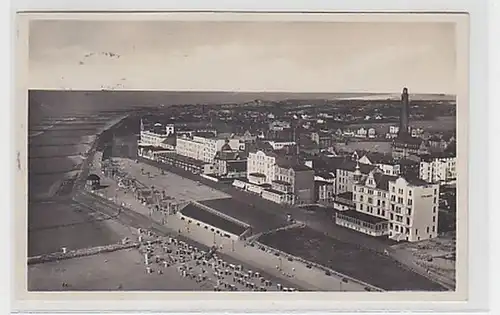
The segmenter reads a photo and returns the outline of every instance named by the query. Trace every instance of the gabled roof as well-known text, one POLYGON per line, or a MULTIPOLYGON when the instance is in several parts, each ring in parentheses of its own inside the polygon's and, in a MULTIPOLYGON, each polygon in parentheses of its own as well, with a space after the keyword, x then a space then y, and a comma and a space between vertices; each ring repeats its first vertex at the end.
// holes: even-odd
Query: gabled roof
POLYGON ((390 181, 394 181, 398 179, 398 177, 396 176, 387 175, 379 172, 373 172, 372 175, 374 179, 376 186, 377 189, 379 189, 387 191, 389 190, 389 183, 390 181))

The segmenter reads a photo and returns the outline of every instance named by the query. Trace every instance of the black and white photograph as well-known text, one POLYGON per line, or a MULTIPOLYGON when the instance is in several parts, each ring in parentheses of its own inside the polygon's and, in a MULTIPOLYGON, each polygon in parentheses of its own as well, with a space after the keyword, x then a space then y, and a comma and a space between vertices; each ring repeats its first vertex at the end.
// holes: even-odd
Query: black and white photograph
POLYGON ((291 292, 330 292, 430 292, 457 292, 459 260, 465 257, 466 243, 457 218, 467 212, 463 187, 467 133, 459 130, 467 125, 461 112, 460 91, 457 23, 452 21, 299 21, 201 20, 79 19, 36 18, 29 22, 28 60, 26 183, 27 209, 26 288, 28 292, 133 291, 291 292))

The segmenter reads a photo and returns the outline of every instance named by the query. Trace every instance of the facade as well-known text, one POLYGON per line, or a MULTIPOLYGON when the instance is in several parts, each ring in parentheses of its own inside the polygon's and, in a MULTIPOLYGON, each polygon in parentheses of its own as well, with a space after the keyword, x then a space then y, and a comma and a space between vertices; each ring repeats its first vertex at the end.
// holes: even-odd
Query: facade
POLYGON ((316 202, 325 205, 332 205, 334 200, 335 192, 335 173, 324 173, 322 174, 317 174, 314 176, 315 190, 316 194, 315 199, 316 202))
POLYGON ((366 129, 362 127, 363 128, 358 129, 356 132, 356 133, 355 137, 364 138, 366 138, 368 133, 367 129, 366 129))
POLYGON ((387 140, 388 139, 392 139, 396 138, 399 132, 399 127, 397 126, 391 126, 389 127, 389 131, 386 135, 387 140))
POLYGON ((269 124, 269 130, 274 131, 282 131, 286 129, 290 129, 291 127, 291 126, 290 122, 282 121, 274 121, 269 124))
POLYGON ((224 150, 224 147, 221 151, 217 152, 214 161, 214 165, 215 173, 218 177, 231 178, 245 178, 247 169, 247 160, 242 151, 224 150))
POLYGON ((257 178, 259 183, 266 183, 271 184, 275 177, 275 173, 276 155, 272 153, 267 153, 261 150, 257 150, 256 152, 250 152, 247 159, 247 175, 249 180, 251 181, 257 178))
POLYGON ((400 121, 398 133, 399 136, 403 136, 408 134, 410 133, 409 118, 409 113, 410 109, 409 100, 408 89, 405 87, 402 92, 401 97, 401 108, 400 121))
POLYGON ((387 235, 387 230, 388 224, 387 220, 380 218, 372 216, 367 215, 363 213, 353 210, 347 210, 345 211, 336 213, 335 220, 336 224, 356 231, 376 237, 387 235))
POLYGON ((376 130, 373 128, 369 128, 368 131, 368 138, 371 138, 372 139, 376 137, 376 130))
POLYGON ((395 139, 392 144, 392 157, 395 159, 407 159, 419 161, 421 155, 429 154, 429 150, 426 144, 422 139, 418 138, 414 138, 407 134, 406 135, 402 135, 395 139))
POLYGON ((355 208, 355 205, 353 201, 353 193, 351 192, 345 192, 335 196, 334 207, 335 210, 340 211, 344 211, 351 210, 355 208))
POLYGON ((359 159, 359 163, 372 165, 376 166, 385 174, 390 175, 397 176, 401 174, 401 168, 400 164, 395 161, 392 156, 388 156, 384 154, 374 153, 368 153, 359 159))
POLYGON ((456 168, 456 157, 447 155, 442 155, 438 156, 430 156, 423 158, 420 164, 419 174, 419 178, 427 182, 432 183, 447 183, 456 180, 457 175, 456 168))
POLYGON ((166 152, 158 152, 154 154, 153 159, 161 163, 168 164, 185 170, 191 172, 195 174, 209 174, 213 173, 213 164, 207 163, 199 160, 184 156, 178 154, 174 152, 166 152))
MULTIPOLYGON (((339 165, 336 171, 336 195, 341 194, 345 192, 353 192, 354 178, 355 173, 356 169, 356 162, 348 160, 339 165)), ((365 164, 359 164, 360 170, 362 174, 367 174, 375 168, 376 166, 365 164)))
POLYGON ((287 194, 292 194, 291 198, 292 204, 309 204, 315 202, 314 179, 314 171, 310 168, 304 165, 297 164, 289 165, 279 163, 276 165, 275 178, 271 183, 272 189, 287 194))
POLYGON ((315 132, 311 133, 311 140, 317 144, 320 149, 324 149, 327 148, 332 147, 335 143, 334 139, 331 134, 322 132, 315 132))
POLYGON ((280 150, 288 146, 295 146, 296 144, 296 142, 292 141, 284 141, 274 140, 265 141, 269 144, 270 144, 274 151, 275 150, 280 150))
POLYGON ((213 233, 218 236, 227 238, 235 241, 244 238, 245 234, 250 230, 250 226, 231 217, 225 215, 201 204, 197 203, 190 203, 184 207, 184 208, 177 212, 177 216, 186 223, 186 229, 195 228, 193 227, 203 228, 213 233))
POLYGON ((100 186, 100 178, 98 175, 94 174, 89 174, 86 180, 86 185, 89 189, 94 190, 98 189, 100 186))
POLYGON ((430 184, 418 179, 409 180, 402 177, 391 176, 383 174, 378 171, 373 171, 367 176, 363 176, 359 171, 357 174, 357 180, 354 186, 353 200, 356 211, 388 221, 388 228, 387 233, 389 238, 399 241, 405 241, 414 242, 437 237, 439 194, 439 185, 434 184, 430 184))
POLYGON ((217 152, 219 152, 227 142, 231 148, 240 149, 244 148, 244 143, 241 143, 239 139, 228 139, 218 138, 211 134, 195 134, 191 137, 185 135, 177 138, 176 149, 177 154, 208 163, 213 163, 217 152))

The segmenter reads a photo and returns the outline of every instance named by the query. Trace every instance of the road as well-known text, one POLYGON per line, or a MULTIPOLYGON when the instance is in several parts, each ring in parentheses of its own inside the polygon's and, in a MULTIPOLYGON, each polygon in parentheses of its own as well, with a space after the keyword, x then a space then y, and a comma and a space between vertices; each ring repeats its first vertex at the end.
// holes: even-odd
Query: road
POLYGON ((179 175, 202 183, 215 189, 220 190, 230 195, 237 200, 253 207, 258 211, 264 211, 276 216, 277 212, 283 214, 284 218, 287 213, 290 213, 295 220, 302 222, 317 231, 325 234, 340 241, 347 242, 371 251, 375 251, 379 253, 384 253, 384 250, 390 250, 391 243, 355 232, 355 231, 338 226, 333 220, 333 213, 327 212, 313 212, 301 208, 284 206, 264 199, 238 189, 228 184, 215 182, 201 177, 190 172, 177 168, 145 159, 140 159, 140 161, 157 167, 179 175))

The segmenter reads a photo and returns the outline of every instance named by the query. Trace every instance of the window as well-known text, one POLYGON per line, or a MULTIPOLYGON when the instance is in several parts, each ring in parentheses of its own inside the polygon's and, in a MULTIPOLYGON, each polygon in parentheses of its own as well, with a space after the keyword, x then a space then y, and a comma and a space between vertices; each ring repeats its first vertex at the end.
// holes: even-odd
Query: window
POLYGON ((393 220, 394 218, 394 216, 391 212, 390 216, 390 220, 393 220))
POLYGON ((427 227, 426 230, 427 233, 429 233, 429 227, 427 227))
POLYGON ((395 205, 393 204, 391 204, 391 210, 394 211, 395 211, 395 205))
POLYGON ((353 194, 353 200, 356 200, 356 194, 353 194))
POLYGON ((415 234, 418 235, 418 229, 415 229, 415 234))
POLYGON ((434 206, 433 209, 433 213, 436 213, 436 208, 438 207, 434 206))
POLYGON ((411 216, 412 212, 411 208, 407 208, 407 214, 411 216))
POLYGON ((408 192, 409 196, 412 196, 412 190, 409 190, 408 192))
POLYGON ((406 218, 406 223, 409 227, 410 223, 410 218, 406 218))
POLYGON ((432 232, 435 232, 435 226, 432 227, 432 232))
POLYGON ((408 199, 407 203, 410 207, 412 204, 412 199, 408 199))
POLYGON ((381 205, 381 201, 379 198, 377 201, 377 206, 380 206, 381 205))
POLYGON ((433 215, 433 223, 435 223, 436 219, 435 215, 434 217, 433 215))
POLYGON ((382 216, 386 217, 385 216, 385 212, 386 211, 382 210, 382 216))
POLYGON ((395 192, 395 187, 393 185, 392 190, 392 192, 395 192))
POLYGON ((360 210, 363 210, 363 204, 360 204, 359 206, 360 210))
POLYGON ((366 198, 368 199, 368 203, 371 203, 369 204, 373 203, 373 199, 370 197, 366 198))
POLYGON ((363 195, 360 196, 360 201, 363 201, 363 195))

